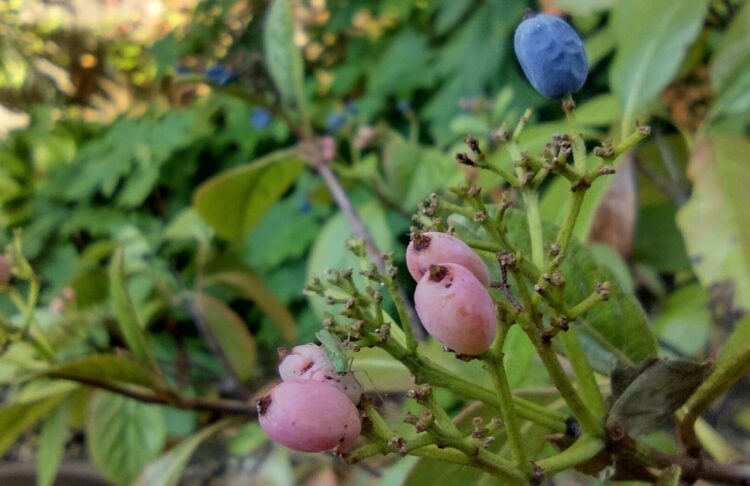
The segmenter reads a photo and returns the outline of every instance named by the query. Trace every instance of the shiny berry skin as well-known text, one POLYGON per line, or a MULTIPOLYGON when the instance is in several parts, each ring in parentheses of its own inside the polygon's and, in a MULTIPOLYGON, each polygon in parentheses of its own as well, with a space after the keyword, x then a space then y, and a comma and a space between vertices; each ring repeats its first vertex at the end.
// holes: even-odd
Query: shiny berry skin
POLYGON ((295 347, 285 354, 279 366, 279 375, 283 381, 313 380, 330 385, 345 393, 355 405, 359 403, 363 390, 359 383, 351 372, 343 374, 336 373, 334 366, 323 348, 315 344, 303 344, 295 347))
POLYGON ((406 257, 407 268, 414 279, 419 282, 423 275, 431 265, 446 263, 453 263, 461 265, 471 271, 484 286, 488 286, 490 282, 490 273, 484 261, 463 241, 447 233, 433 232, 412 235, 412 240, 407 248, 406 257))
POLYGON ((522 21, 516 30, 514 38, 514 49, 525 75, 533 87, 540 93, 549 98, 560 98, 580 90, 588 76, 588 61, 581 38, 570 25, 558 17, 543 14, 539 14, 522 21))
POLYGON ((454 352, 464 355, 477 355, 488 349, 496 335, 496 314, 494 304, 487 290, 474 274, 461 265, 446 263, 431 266, 418 283, 414 296, 416 311, 421 321, 428 333, 454 352))
POLYGON ((261 427, 271 439, 293 450, 305 452, 344 451, 353 445, 361 432, 361 424, 358 412, 355 407, 345 394, 335 388, 320 382, 311 380, 283 382, 276 386, 264 397, 257 401, 258 419, 261 427))

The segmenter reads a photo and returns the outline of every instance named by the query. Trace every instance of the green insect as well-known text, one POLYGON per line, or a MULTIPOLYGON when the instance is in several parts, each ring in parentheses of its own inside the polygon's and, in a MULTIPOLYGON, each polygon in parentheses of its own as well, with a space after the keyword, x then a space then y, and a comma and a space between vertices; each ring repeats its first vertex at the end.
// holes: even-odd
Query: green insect
POLYGON ((335 369, 336 373, 343 375, 350 371, 353 358, 349 356, 342 342, 338 337, 327 330, 324 329, 316 333, 316 337, 321 343, 335 369))

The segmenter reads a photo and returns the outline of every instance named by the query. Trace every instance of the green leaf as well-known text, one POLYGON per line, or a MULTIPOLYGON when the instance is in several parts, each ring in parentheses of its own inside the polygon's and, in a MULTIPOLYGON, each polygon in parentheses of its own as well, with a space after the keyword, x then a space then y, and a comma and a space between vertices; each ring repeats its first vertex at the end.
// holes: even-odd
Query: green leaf
POLYGON ((220 350, 226 358, 237 378, 243 382, 248 380, 256 374, 256 344, 245 323, 232 309, 219 299, 202 293, 193 293, 191 297, 195 304, 197 311, 205 322, 207 328, 220 350))
POLYGON ((245 298, 255 303, 278 327, 284 340, 288 342, 294 341, 297 336, 297 327, 294 317, 289 310, 266 285, 259 277, 247 269, 246 271, 223 272, 210 275, 206 279, 204 283, 224 285, 232 288, 245 298))
POLYGON ((652 431, 670 419, 708 375, 710 363, 685 360, 674 360, 655 359, 644 362, 638 369, 616 370, 613 374, 612 381, 614 401, 609 414, 610 419, 620 420, 627 433, 636 435, 652 431))
POLYGON ((149 464, 142 472, 133 486, 177 486, 183 471, 193 453, 202 442, 218 431, 227 426, 231 421, 224 420, 204 428, 199 432, 181 442, 155 461, 149 464))
POLYGON ((289 188, 303 168, 302 162, 289 151, 279 151, 251 163, 222 173, 203 183, 195 192, 193 203, 200 216, 221 236, 235 242, 240 242, 259 221, 281 195, 289 188))
POLYGON ((748 210, 750 206, 750 173, 747 169, 747 155, 750 151, 750 140, 744 137, 722 134, 714 137, 701 139, 695 143, 688 170, 688 176, 694 183, 691 197, 678 212, 677 221, 684 237, 693 268, 704 287, 708 288, 712 285, 724 285, 733 295, 733 307, 750 311, 750 214, 748 210))
POLYGON ((696 356, 702 353, 705 349, 712 323, 712 318, 709 305, 709 299, 707 294, 697 283, 679 288, 668 296, 661 311, 654 321, 653 326, 655 331, 662 341, 667 343, 681 352, 690 356, 696 356))
POLYGON ((47 414, 59 404, 65 397, 68 391, 51 396, 22 403, 11 403, 0 407, 0 454, 4 453, 17 439, 20 435, 36 423, 39 419, 47 414))
POLYGON ((268 10, 264 33, 264 46, 266 63, 274 82, 287 103, 294 101, 300 109, 304 109, 304 100, 302 96, 302 87, 304 79, 304 69, 302 55, 294 40, 294 28, 290 0, 274 0, 268 10))
POLYGON ((717 97, 711 110, 711 116, 716 116, 720 114, 738 114, 750 109, 750 3, 745 3, 738 12, 734 14, 733 19, 723 36, 713 55, 710 64, 710 76, 712 88, 717 97))
MULTIPOLYGON (((579 318, 573 325, 579 329, 585 350, 594 367, 602 372, 608 372, 617 361, 628 364, 637 363, 657 355, 657 347, 655 338, 647 323, 645 314, 636 298, 631 294, 623 292, 614 273, 598 265, 590 249, 573 237, 569 244, 568 253, 560 268, 566 279, 563 297, 569 308, 586 298, 595 290, 597 283, 610 282, 610 299, 595 306, 583 318, 579 318)), ((522 249, 525 253, 529 254, 528 230, 524 214, 514 209, 506 214, 510 242, 513 247, 522 249)), ((544 241, 554 241, 557 234, 557 227, 544 224, 544 241)))
MULTIPOLYGON (((312 247, 308 261, 308 279, 314 276, 324 276, 327 269, 359 268, 359 260, 345 248, 345 241, 354 234, 345 216, 339 212, 324 225, 312 247)), ((357 208, 360 217, 373 237, 378 248, 382 252, 392 251, 394 244, 390 229, 382 206, 372 199, 371 201, 357 208)), ((318 316, 322 318, 325 311, 330 311, 331 307, 324 304, 320 298, 313 296, 310 300, 311 306, 318 316)), ((358 286, 362 286, 365 279, 355 272, 354 277, 358 286)))
POLYGON ((66 438, 69 427, 69 401, 65 401, 52 411, 47 419, 41 429, 36 459, 37 477, 37 486, 50 486, 54 483, 64 452, 66 438))
POLYGON ((364 348, 354 354, 351 369, 357 379, 366 391, 374 391, 375 393, 405 391, 414 387, 414 380, 408 369, 400 362, 394 359, 381 348, 364 348))
POLYGON ((616 4, 616 0, 556 0, 555 5, 567 12, 569 12, 575 15, 589 15, 596 12, 608 9, 616 4))
POLYGON ((166 439, 165 425, 161 409, 155 405, 145 404, 123 396, 100 391, 93 396, 89 405, 85 427, 89 453, 94 463, 109 480, 118 485, 131 485, 143 468, 161 452, 166 439))
POLYGON ((709 0, 686 0, 679 2, 658 2, 651 0, 631 0, 626 2, 617 2, 613 10, 611 22, 616 41, 617 49, 610 73, 610 81, 613 91, 619 100, 624 128, 630 130, 637 116, 676 75, 689 47, 701 31, 709 0))
POLYGON ((41 370, 23 378, 25 380, 37 378, 43 376, 74 380, 79 379, 108 380, 148 387, 153 387, 157 384, 158 379, 151 370, 135 362, 123 357, 105 354, 93 354, 65 362, 47 369, 41 370))
POLYGON ((472 468, 468 466, 439 461, 434 459, 423 458, 416 462, 407 475, 402 484, 404 486, 443 486, 468 485, 499 486, 507 484, 499 479, 495 478, 481 470, 472 468))
POLYGON ((148 350, 143 331, 143 326, 140 322, 127 290, 123 267, 123 249, 117 249, 111 259, 109 270, 109 281, 110 293, 113 309, 119 329, 129 348, 139 360, 155 368, 153 358, 148 350))

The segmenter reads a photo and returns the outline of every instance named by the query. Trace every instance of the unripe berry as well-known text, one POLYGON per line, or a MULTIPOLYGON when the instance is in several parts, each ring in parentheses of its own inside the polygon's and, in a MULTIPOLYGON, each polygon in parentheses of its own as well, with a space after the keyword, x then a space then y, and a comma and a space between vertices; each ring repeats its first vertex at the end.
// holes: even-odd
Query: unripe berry
POLYGON ((560 98, 578 91, 583 85, 588 75, 588 62, 582 41, 576 32, 568 23, 557 17, 543 14, 539 14, 522 21, 516 30, 514 38, 514 49, 525 75, 533 87, 544 96, 551 98, 560 98))
POLYGON ((493 302, 487 290, 474 274, 461 265, 446 263, 431 266, 419 282, 415 292, 415 305, 417 314, 428 333, 456 353, 467 355, 475 355, 483 352, 490 346, 496 335, 496 315, 493 302))
POLYGON ((313 344, 298 345, 285 355, 279 366, 279 375, 283 381, 312 380, 328 384, 344 392, 355 405, 359 403, 363 391, 361 386, 352 373, 348 372, 344 374, 338 374, 323 347, 313 344))
POLYGON ((353 445, 361 431, 360 418, 355 407, 345 394, 335 388, 317 381, 307 380, 303 381, 282 382, 272 389, 270 393, 257 402, 259 422, 262 428, 271 439, 291 449, 304 452, 320 452, 332 450, 344 451, 353 445))
POLYGON ((413 278, 419 282, 430 266, 445 263, 452 263, 460 265, 471 271, 484 286, 488 286, 490 282, 490 273, 484 261, 465 243, 460 239, 446 233, 434 232, 426 232, 419 234, 415 234, 407 248, 406 261, 408 269, 413 278))
POLYGON ((8 258, 4 255, 0 255, 0 287, 7 285, 10 281, 12 277, 12 271, 10 262, 8 258))

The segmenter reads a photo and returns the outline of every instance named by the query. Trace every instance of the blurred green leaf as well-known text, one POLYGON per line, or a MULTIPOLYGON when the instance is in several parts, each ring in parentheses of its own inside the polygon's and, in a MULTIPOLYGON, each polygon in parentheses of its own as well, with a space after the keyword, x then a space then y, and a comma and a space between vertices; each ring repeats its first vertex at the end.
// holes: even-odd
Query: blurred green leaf
POLYGON ((57 378, 104 380, 108 380, 127 383, 147 387, 154 387, 159 380, 152 371, 140 364, 123 357, 107 354, 93 354, 74 359, 34 373, 30 376, 24 378, 24 380, 36 378, 42 376, 48 376, 57 378))
POLYGON ((622 422, 627 433, 635 435, 650 432, 670 419, 708 375, 710 363, 685 360, 673 360, 654 359, 645 362, 637 369, 630 369, 626 375, 613 374, 613 394, 616 399, 609 413, 610 418, 615 418, 622 422), (621 382, 617 382, 620 375, 625 379, 621 382), (628 382, 624 389, 621 386, 628 382))
POLYGON ((59 466, 62 460, 64 452, 66 438, 69 427, 69 401, 66 400, 51 412, 41 428, 36 458, 37 476, 37 486, 52 486, 55 480, 59 466))
POLYGON ((244 382, 256 375, 256 345, 254 340, 243 320, 232 309, 219 299, 203 293, 193 293, 191 297, 194 302, 197 311, 205 322, 207 329, 226 358, 237 378, 244 382))
POLYGON ((353 355, 352 370, 365 391, 388 392, 405 391, 414 387, 414 380, 408 369, 400 362, 394 359, 380 348, 364 348, 353 355))
POLYGON ((676 75, 689 46, 700 33, 709 2, 708 0, 685 0, 681 2, 656 2, 652 0, 632 0, 625 2, 617 2, 612 13, 611 23, 618 47, 610 72, 610 81, 613 91, 619 100, 624 129, 630 130, 636 118, 643 110, 676 75))
POLYGON ((46 415, 57 406, 58 406, 70 390, 64 390, 62 393, 58 392, 50 396, 46 396, 35 400, 31 400, 19 403, 10 403, 0 407, 0 453, 4 453, 18 438, 21 434, 31 427, 42 417, 46 415))
POLYGON ((739 136, 719 134, 713 137, 701 139, 695 143, 688 170, 688 176, 693 182, 693 191, 689 200, 678 212, 677 221, 684 237, 693 267, 701 283, 707 288, 713 284, 728 284, 734 293, 733 306, 745 310, 750 309, 750 214, 747 210, 750 206, 750 173, 747 169, 747 155, 750 151, 750 140, 739 136))
POLYGON ((712 319, 708 294, 697 283, 679 288, 668 296, 661 311, 653 322, 654 330, 662 340, 686 355, 691 356, 696 356, 704 352, 712 322, 712 319))
POLYGON ((297 327, 294 317, 286 306, 277 298, 260 278, 249 270, 243 271, 231 271, 212 274, 205 279, 206 284, 217 284, 230 287, 244 298, 254 302, 278 327, 284 340, 291 343, 297 338, 297 327))
POLYGON ((710 110, 711 116, 715 117, 721 114, 738 114, 744 112, 750 108, 750 3, 746 2, 733 17, 732 21, 725 32, 710 61, 710 75, 712 89, 717 98, 710 110))
POLYGON ((304 71, 303 61, 301 52, 295 43, 293 17, 289 0, 273 0, 267 13, 264 35, 264 47, 267 66, 276 85, 287 103, 295 102, 300 110, 304 110, 304 100, 302 96, 302 90, 304 71))
POLYGON ((85 427, 89 453, 94 463, 112 483, 123 486, 131 485, 145 466, 161 452, 166 439, 165 426, 161 410, 158 406, 146 404, 120 395, 99 391, 93 396, 89 405, 85 427))
POLYGON ((140 322, 127 290, 123 266, 123 249, 117 249, 111 259, 109 270, 109 283, 111 302, 118 325, 120 331, 129 348, 140 361, 154 367, 154 361, 148 349, 143 332, 143 326, 140 322))
POLYGON ((243 166, 222 173, 203 183, 195 192, 193 203, 201 217, 220 235, 235 242, 240 242, 258 223, 275 202, 292 184, 303 167, 303 163, 288 150, 281 150, 243 166))
MULTIPOLYGON (((307 270, 308 279, 314 276, 324 277, 327 269, 359 268, 359 260, 345 248, 346 240, 353 235, 352 229, 344 215, 339 212, 322 227, 310 252, 307 270)), ((378 248, 382 252, 392 251, 394 247, 393 236, 390 231, 384 210, 376 201, 372 200, 357 207, 358 213, 373 237, 378 248)), ((330 306, 325 305, 319 297, 313 296, 309 300, 313 309, 320 319, 325 312, 331 310, 330 306)), ((354 271, 355 282, 360 285, 364 282, 364 278, 354 271)))
POLYGON ((660 272, 669 272, 674 273, 691 269, 682 235, 676 223, 676 207, 671 203, 663 203, 640 208, 636 225, 635 237, 634 258, 639 262, 653 267, 660 272))
POLYGON ((201 431, 182 441, 144 469, 134 483, 134 486, 178 486, 182 473, 190 458, 201 443, 212 435, 231 423, 227 420, 223 420, 203 428, 201 431))
POLYGON ((453 464, 432 459, 424 458, 415 463, 404 480, 401 486, 446 486, 465 485, 500 486, 506 483, 480 470, 463 465, 453 464))

